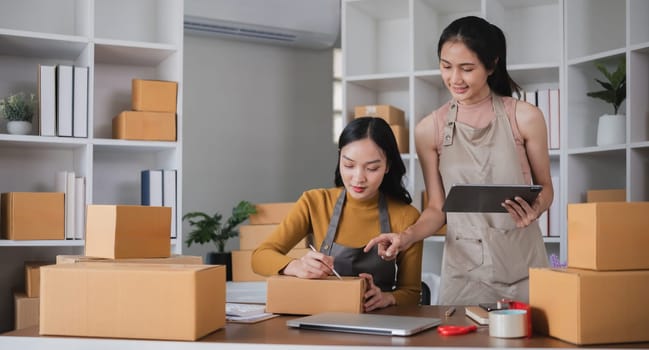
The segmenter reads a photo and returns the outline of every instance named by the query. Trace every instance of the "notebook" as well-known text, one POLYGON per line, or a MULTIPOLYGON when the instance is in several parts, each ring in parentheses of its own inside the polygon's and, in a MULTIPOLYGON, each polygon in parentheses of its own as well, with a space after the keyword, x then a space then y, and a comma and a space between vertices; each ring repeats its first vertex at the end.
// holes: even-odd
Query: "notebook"
POLYGON ((456 184, 451 187, 442 209, 445 212, 498 212, 507 213, 506 209, 500 205, 507 199, 512 199, 516 196, 520 197, 531 204, 536 198, 542 189, 542 185, 490 185, 456 184))
POLYGON ((409 336, 434 327, 439 325, 442 321, 438 318, 405 316, 370 314, 363 314, 328 312, 294 319, 287 321, 287 326, 302 329, 356 333, 379 335, 398 336, 409 336))

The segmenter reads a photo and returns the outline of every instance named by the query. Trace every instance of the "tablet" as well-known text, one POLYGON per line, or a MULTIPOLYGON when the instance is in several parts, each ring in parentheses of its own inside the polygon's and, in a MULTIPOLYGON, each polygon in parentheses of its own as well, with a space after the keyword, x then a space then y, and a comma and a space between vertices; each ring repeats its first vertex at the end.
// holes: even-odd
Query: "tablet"
POLYGON ((534 201, 542 189, 542 185, 490 185, 456 184, 451 187, 444 204, 442 210, 446 212, 484 212, 505 213, 508 211, 500 205, 507 199, 512 199, 517 196, 522 198, 531 204, 534 201))

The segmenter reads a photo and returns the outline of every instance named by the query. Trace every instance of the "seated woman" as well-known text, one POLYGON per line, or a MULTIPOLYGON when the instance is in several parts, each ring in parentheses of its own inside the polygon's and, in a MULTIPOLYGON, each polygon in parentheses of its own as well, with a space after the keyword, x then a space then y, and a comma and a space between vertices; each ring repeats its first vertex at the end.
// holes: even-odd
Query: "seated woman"
POLYGON ((406 170, 390 126, 381 118, 363 117, 355 119, 346 126, 339 139, 339 154, 335 175, 335 188, 315 189, 304 192, 292 209, 275 231, 252 254, 252 267, 255 272, 266 276, 280 274, 306 278, 323 278, 332 274, 332 268, 344 276, 358 276, 365 279, 367 287, 365 297, 364 310, 368 311, 393 305, 416 305, 420 301, 422 246, 422 241, 399 253, 397 259, 389 262, 381 259, 376 251, 362 252, 368 241, 382 233, 401 232, 414 223, 419 216, 418 210, 410 205, 412 198, 401 182, 406 170), (313 244, 320 251, 313 251, 298 259, 289 258, 286 253, 313 231, 313 244))

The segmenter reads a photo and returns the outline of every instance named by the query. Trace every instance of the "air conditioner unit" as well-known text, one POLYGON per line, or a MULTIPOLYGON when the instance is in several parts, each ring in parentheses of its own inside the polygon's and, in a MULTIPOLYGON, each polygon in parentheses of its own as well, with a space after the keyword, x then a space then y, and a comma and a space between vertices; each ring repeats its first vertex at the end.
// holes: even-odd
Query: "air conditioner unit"
POLYGON ((187 33, 203 35, 215 35, 221 37, 235 39, 316 49, 323 49, 330 48, 337 42, 340 26, 340 0, 185 0, 184 28, 187 33))

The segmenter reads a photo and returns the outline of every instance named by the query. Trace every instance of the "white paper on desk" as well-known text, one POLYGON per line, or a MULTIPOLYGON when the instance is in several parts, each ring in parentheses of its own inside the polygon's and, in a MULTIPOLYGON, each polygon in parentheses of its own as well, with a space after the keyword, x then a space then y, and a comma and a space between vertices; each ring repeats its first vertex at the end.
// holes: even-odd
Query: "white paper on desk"
POLYGON ((256 282, 226 282, 226 303, 243 303, 266 304, 266 298, 267 286, 266 281, 260 281, 256 282))

